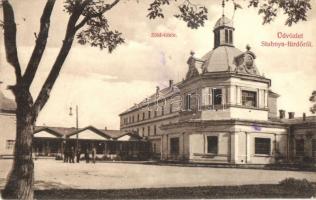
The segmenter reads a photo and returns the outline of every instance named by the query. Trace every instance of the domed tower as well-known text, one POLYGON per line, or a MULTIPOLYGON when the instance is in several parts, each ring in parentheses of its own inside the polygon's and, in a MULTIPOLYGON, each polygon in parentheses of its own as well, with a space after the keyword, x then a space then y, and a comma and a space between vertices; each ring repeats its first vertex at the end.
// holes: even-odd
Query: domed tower
POLYGON ((234 38, 233 34, 235 30, 232 20, 223 15, 217 20, 213 30, 214 36, 214 48, 207 53, 200 59, 194 58, 192 54, 188 61, 189 69, 185 80, 178 86, 183 98, 184 112, 180 115, 180 120, 186 120, 191 118, 202 120, 226 120, 235 119, 268 120, 268 95, 271 81, 260 74, 255 63, 256 56, 248 44, 244 52, 235 47, 233 42, 234 38), (201 67, 202 73, 188 73, 191 72, 196 72, 195 65, 197 61, 202 63, 201 67))
POLYGON ((233 33, 235 29, 234 29, 232 21, 224 15, 221 15, 223 16, 219 19, 218 19, 216 23, 213 31, 214 33, 214 49, 220 46, 229 46, 233 47, 233 33))

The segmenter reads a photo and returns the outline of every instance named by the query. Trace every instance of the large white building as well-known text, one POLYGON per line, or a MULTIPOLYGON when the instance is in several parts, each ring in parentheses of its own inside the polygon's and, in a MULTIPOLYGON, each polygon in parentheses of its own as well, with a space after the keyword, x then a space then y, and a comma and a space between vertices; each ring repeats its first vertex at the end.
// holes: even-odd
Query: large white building
POLYGON ((121 126, 122 130, 134 131, 138 132, 140 136, 148 138, 151 143, 151 150, 156 157, 165 160, 181 160, 243 164, 265 164, 293 160, 303 160, 307 157, 314 161, 316 157, 316 118, 307 117, 294 119, 294 113, 290 113, 290 119, 284 119, 284 111, 281 111, 281 120, 278 116, 277 101, 279 95, 271 91, 271 80, 263 76, 260 72, 260 67, 255 64, 256 56, 248 45, 245 50, 240 50, 234 46, 234 28, 231 20, 223 15, 216 23, 214 29, 214 48, 199 59, 194 58, 193 51, 187 62, 189 67, 186 78, 175 85, 171 80, 169 87, 161 90, 157 88, 156 93, 120 114, 121 126), (196 66, 200 62, 202 70, 198 70, 196 66))

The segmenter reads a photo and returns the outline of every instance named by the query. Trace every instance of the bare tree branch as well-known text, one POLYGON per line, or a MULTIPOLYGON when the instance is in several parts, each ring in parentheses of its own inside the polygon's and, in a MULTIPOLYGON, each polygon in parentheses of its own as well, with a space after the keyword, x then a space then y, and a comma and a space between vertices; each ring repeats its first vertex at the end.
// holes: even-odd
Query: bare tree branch
POLYGON ((47 43, 47 40, 49 31, 50 23, 50 19, 54 5, 56 0, 47 0, 45 7, 42 14, 40 22, 41 24, 39 33, 36 39, 36 44, 28 64, 25 73, 23 77, 23 82, 28 88, 31 84, 33 80, 37 70, 42 57, 47 43))
MULTIPOLYGON (((110 4, 107 4, 107 5, 101 12, 85 16, 85 17, 82 21, 77 24, 79 25, 76 25, 75 29, 78 30, 84 26, 89 20, 93 18, 102 16, 104 13, 111 9, 118 3, 119 3, 120 0, 116 0, 110 4)), ((90 1, 92 0, 88 0, 86 1, 90 1)))
POLYGON ((39 112, 43 107, 46 103, 49 97, 52 88, 59 75, 60 71, 67 56, 72 46, 73 41, 76 33, 75 26, 82 12, 82 8, 78 7, 76 7, 70 17, 68 23, 66 32, 65 37, 63 41, 63 44, 48 76, 40 91, 40 92, 33 106, 33 111, 35 116, 37 116, 39 112))
POLYGON ((20 82, 21 78, 21 69, 19 61, 17 52, 16 37, 16 25, 14 17, 14 12, 12 7, 8 0, 4 0, 2 1, 3 11, 3 15, 4 23, 3 21, 4 31, 4 41, 6 54, 6 58, 8 62, 9 63, 13 66, 15 70, 15 74, 17 83, 20 82))

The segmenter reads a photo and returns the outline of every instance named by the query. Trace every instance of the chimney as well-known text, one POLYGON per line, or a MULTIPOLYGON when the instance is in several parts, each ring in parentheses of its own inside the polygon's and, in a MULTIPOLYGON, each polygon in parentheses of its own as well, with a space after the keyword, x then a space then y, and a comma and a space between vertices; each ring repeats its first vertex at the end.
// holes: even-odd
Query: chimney
POLYGON ((303 113, 303 121, 306 121, 306 113, 303 113))
POLYGON ((288 112, 289 116, 289 119, 294 119, 295 112, 288 112))
POLYGON ((105 132, 107 130, 107 126, 105 126, 104 128, 105 132))
POLYGON ((285 110, 279 110, 280 119, 284 119, 285 117, 285 110))
POLYGON ((173 85, 173 80, 169 80, 169 87, 171 88, 173 85))

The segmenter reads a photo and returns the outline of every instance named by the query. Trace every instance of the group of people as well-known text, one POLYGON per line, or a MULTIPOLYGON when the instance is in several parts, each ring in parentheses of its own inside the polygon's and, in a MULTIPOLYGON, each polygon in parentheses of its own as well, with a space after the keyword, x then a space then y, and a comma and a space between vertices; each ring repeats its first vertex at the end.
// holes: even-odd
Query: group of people
POLYGON ((90 163, 90 157, 93 163, 97 162, 96 161, 96 150, 93 146, 92 150, 89 150, 88 148, 83 152, 79 149, 78 147, 77 152, 73 146, 69 148, 65 148, 64 153, 64 162, 67 163, 75 163, 75 159, 76 157, 76 162, 79 163, 81 158, 82 153, 85 153, 84 154, 84 158, 86 162, 86 163, 90 163), (91 158, 90 156, 91 154, 91 158))

